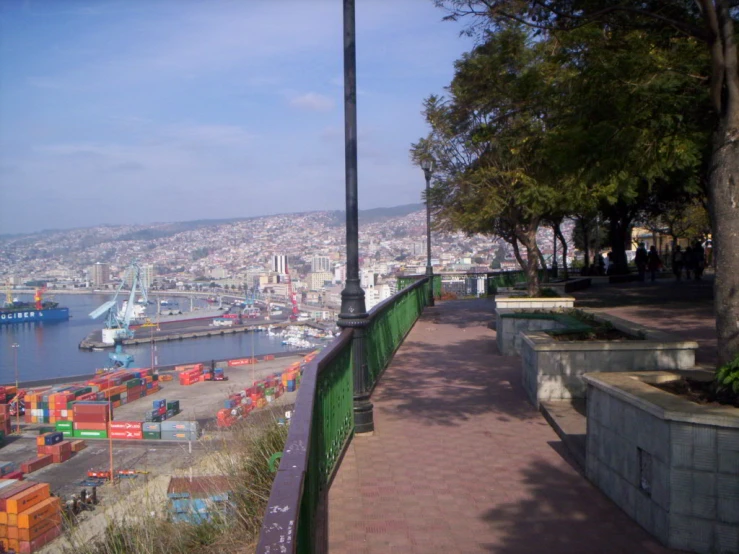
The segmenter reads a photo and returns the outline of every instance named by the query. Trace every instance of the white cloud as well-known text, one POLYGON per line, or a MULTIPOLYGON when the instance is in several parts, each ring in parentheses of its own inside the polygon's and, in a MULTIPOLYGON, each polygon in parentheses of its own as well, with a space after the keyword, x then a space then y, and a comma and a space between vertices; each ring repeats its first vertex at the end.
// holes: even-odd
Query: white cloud
POLYGON ((335 106, 335 102, 332 98, 316 93, 311 92, 292 98, 289 103, 291 107, 312 111, 326 112, 332 110, 335 106))

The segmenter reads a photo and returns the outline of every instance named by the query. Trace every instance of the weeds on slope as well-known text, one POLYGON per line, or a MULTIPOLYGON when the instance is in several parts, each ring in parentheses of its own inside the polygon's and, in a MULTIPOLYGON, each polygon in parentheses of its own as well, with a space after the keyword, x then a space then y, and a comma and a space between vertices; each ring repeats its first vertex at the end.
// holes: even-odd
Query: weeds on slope
POLYGON ((103 532, 92 540, 86 540, 81 533, 71 529, 66 538, 68 546, 61 551, 65 554, 218 554, 225 552, 254 552, 263 516, 269 497, 274 477, 269 468, 269 459, 274 453, 283 451, 288 428, 272 420, 257 426, 248 425, 246 421, 233 427, 228 438, 217 444, 207 444, 212 451, 208 474, 226 476, 231 486, 231 506, 227 511, 213 512, 211 520, 196 524, 171 522, 167 515, 167 496, 160 490, 159 494, 148 494, 129 508, 117 510, 106 518, 103 532))

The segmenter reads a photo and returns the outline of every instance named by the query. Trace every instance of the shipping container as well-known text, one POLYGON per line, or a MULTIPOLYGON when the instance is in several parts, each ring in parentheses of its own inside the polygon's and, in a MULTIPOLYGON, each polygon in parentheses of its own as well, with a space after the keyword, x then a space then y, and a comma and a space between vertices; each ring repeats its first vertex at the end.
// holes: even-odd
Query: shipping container
POLYGON ((59 513, 61 506, 61 499, 58 497, 52 497, 46 499, 34 506, 30 509, 17 515, 17 526, 20 528, 29 529, 43 520, 53 515, 51 514, 59 513))
POLYGON ((158 431, 143 431, 142 436, 143 434, 143 439, 148 440, 160 440, 161 438, 161 433, 158 431))
POLYGON ((49 483, 40 483, 15 495, 6 500, 6 510, 8 514, 16 514, 27 511, 32 507, 49 498, 50 494, 49 483))
POLYGON ((108 438, 107 431, 103 430, 81 429, 75 429, 74 434, 74 438, 97 439, 101 439, 108 438))

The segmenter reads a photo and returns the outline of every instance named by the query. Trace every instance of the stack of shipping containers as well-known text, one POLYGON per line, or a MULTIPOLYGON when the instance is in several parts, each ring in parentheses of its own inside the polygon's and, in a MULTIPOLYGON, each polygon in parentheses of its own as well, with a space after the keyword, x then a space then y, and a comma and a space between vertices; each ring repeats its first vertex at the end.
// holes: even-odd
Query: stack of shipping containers
POLYGON ((74 431, 73 433, 75 438, 108 438, 108 424, 112 418, 112 409, 109 401, 83 401, 81 402, 75 402, 73 407, 74 431))
POLYGON ((51 497, 48 484, 8 479, 0 481, 0 543, 5 550, 14 550, 21 553, 32 553, 37 551, 60 535, 62 531, 61 499, 57 497, 51 497))

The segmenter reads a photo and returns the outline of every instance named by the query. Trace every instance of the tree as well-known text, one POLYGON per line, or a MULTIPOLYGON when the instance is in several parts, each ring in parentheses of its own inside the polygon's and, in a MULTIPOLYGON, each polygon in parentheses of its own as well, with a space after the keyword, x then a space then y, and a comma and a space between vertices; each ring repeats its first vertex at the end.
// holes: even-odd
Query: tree
POLYGON ((650 0, 646 2, 631 0, 616 2, 609 0, 465 0, 435 0, 436 4, 449 10, 448 18, 455 19, 468 14, 476 18, 470 29, 494 28, 504 22, 513 21, 530 26, 545 36, 561 31, 570 31, 587 27, 594 28, 606 33, 616 29, 638 30, 656 38, 679 38, 687 36, 703 44, 707 62, 706 88, 713 108, 714 121, 707 177, 711 220, 714 233, 714 254, 716 258, 715 299, 718 341, 718 363, 723 366, 739 356, 739 330, 736 325, 739 315, 739 252, 735 240, 739 233, 739 202, 736 197, 739 180, 739 60, 737 54, 735 20, 738 16, 737 4, 731 0, 697 0, 693 2, 669 0, 650 0))
POLYGON ((470 233, 483 233, 498 236, 512 245, 515 257, 526 273, 529 294, 537 295, 539 287, 539 264, 542 257, 535 239, 541 220, 551 212, 561 210, 561 202, 572 197, 562 191, 577 191, 576 186, 563 189, 554 166, 546 156, 550 113, 548 106, 532 102, 531 98, 548 98, 552 89, 551 83, 561 69, 548 62, 547 45, 533 41, 519 28, 512 26, 493 36, 455 64, 455 77, 449 89, 449 98, 429 97, 424 104, 424 113, 432 133, 412 146, 411 156, 418 163, 428 155, 436 160, 435 180, 429 201, 435 212, 438 227, 470 233), (525 248, 526 258, 522 256, 521 247, 525 248))

